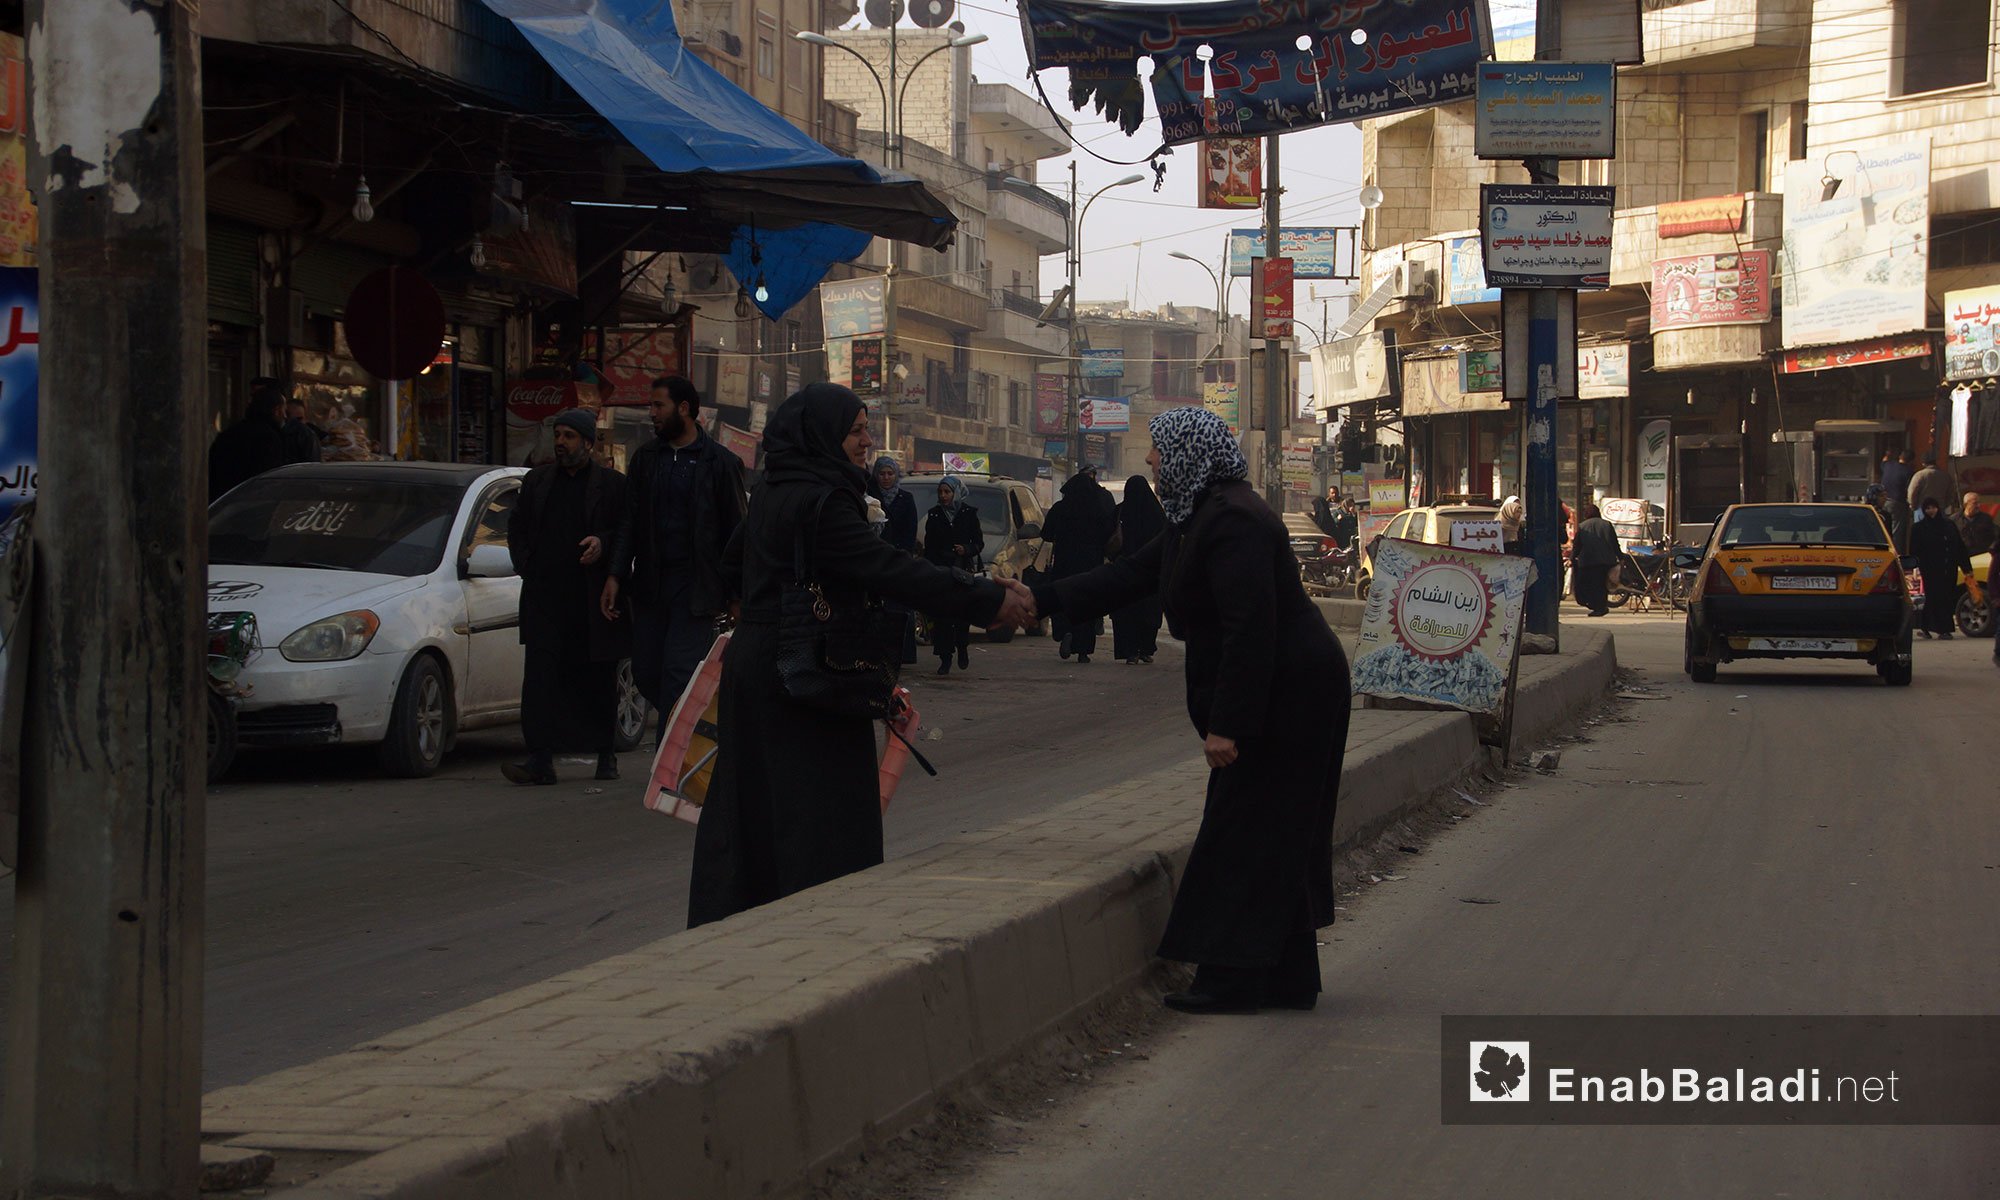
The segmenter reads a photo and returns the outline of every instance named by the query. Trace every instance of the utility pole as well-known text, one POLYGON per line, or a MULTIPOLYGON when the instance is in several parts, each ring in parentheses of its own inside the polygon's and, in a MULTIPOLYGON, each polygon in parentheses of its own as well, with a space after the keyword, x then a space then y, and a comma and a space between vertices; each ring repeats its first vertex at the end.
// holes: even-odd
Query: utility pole
POLYGON ((205 238, 197 8, 194 4, 29 0, 30 180, 40 203, 40 402, 43 437, 36 537, 39 565, 30 671, 37 684, 27 709, 0 1195, 131 1200, 196 1196, 199 1184, 204 872, 205 417, 205 238))
MULTIPOLYGON (((1282 512, 1281 435, 1290 426, 1289 405, 1285 399, 1289 377, 1289 360, 1281 338, 1265 338, 1265 393, 1261 426, 1264 433, 1264 497, 1273 508, 1282 512)), ((1266 136, 1266 200, 1263 262, 1282 256, 1280 208, 1280 137, 1273 133, 1266 136)), ((1264 281, 1261 277, 1252 281, 1260 296, 1253 312, 1261 313, 1264 281)), ((1264 329, 1253 330, 1262 335, 1264 329)))
POLYGON ((1080 385, 1080 335, 1077 312, 1077 294, 1080 259, 1079 241, 1081 225, 1081 213, 1078 207, 1078 181, 1076 160, 1073 156, 1070 165, 1070 230, 1067 266, 1069 333, 1068 342, 1068 382, 1066 408, 1066 436, 1069 474, 1073 476, 1078 472, 1081 455, 1081 438, 1079 426, 1080 385))
MULTIPOLYGON (((1523 497, 1527 511, 1528 539, 1538 572, 1526 595, 1524 624, 1527 631, 1559 639, 1563 572, 1561 550, 1564 534, 1557 474, 1559 358, 1558 331, 1562 307, 1575 312, 1576 290, 1539 288, 1529 291, 1527 398, 1523 406, 1523 497)), ((1556 0, 1537 0, 1536 58, 1560 58, 1560 10, 1556 0)), ((1556 158, 1532 157, 1523 160, 1532 184, 1553 185, 1559 182, 1556 158)))

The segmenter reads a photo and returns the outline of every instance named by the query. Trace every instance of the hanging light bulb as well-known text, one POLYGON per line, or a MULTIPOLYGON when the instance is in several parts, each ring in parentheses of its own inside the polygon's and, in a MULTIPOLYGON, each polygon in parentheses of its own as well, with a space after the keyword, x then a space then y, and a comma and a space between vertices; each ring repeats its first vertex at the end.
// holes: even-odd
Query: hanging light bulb
POLYGON ((373 220, 376 213, 371 201, 371 191, 364 175, 359 178, 352 210, 352 218, 359 223, 367 223, 373 220))
POLYGON ((748 294, 739 289, 739 295, 734 309, 736 316, 740 319, 748 319, 754 311, 748 294))
POLYGON ((760 279, 755 289, 754 294, 755 300, 761 304, 768 301, 770 297, 769 290, 762 280, 760 279))
POLYGON ((473 270, 484 270, 488 261, 484 250, 483 241, 476 236, 471 243, 469 260, 473 270))
POLYGON ((662 285, 661 302, 661 308, 663 315, 672 316, 678 311, 678 303, 673 279, 669 276, 662 285))

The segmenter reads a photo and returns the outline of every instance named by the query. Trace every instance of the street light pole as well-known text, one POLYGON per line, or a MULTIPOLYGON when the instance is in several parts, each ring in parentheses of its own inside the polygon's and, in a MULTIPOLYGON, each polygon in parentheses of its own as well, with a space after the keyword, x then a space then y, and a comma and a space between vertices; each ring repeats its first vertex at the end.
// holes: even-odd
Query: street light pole
POLYGON ((1173 250, 1168 256, 1195 264, 1209 274, 1216 289, 1216 304, 1214 312, 1217 339, 1216 348, 1219 357, 1224 351, 1226 334, 1224 308, 1225 299, 1223 277, 1219 275, 1203 261, 1185 252, 1173 250))
MULTIPOLYGON (((978 33, 955 37, 923 54, 912 66, 897 91, 895 110, 898 133, 896 139, 896 164, 900 169, 904 164, 904 149, 901 131, 903 124, 903 108, 908 88, 926 61, 937 54, 949 49, 957 49, 982 43, 988 40, 988 34, 978 33)), ((892 58, 891 86, 895 83, 892 58)))
MULTIPOLYGON (((830 37, 814 31, 802 30, 793 34, 796 40, 819 47, 841 50, 857 58, 877 84, 880 95, 882 119, 885 141, 882 156, 882 165, 889 166, 889 145, 890 101, 888 88, 880 75, 866 57, 859 52, 830 37)), ((894 78, 892 57, 892 79, 894 78)))
POLYGON ((1079 330, 1077 315, 1078 274, 1080 269, 1080 232, 1089 207, 1100 196, 1112 188, 1144 181, 1144 175, 1132 174, 1101 187, 1086 200, 1079 211, 1077 204, 1077 163, 1072 159, 1070 166, 1071 222, 1068 253, 1069 367, 1070 382, 1067 407, 1067 439, 1070 474, 1077 473, 1081 456, 1079 418, 1081 392, 1080 373, 1079 330))

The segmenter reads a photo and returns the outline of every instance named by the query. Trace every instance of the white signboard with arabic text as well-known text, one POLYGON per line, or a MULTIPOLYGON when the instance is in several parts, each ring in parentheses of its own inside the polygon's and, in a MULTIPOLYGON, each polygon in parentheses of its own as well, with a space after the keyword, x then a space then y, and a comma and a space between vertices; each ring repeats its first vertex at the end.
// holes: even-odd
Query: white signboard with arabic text
POLYGON ((1615 190, 1609 187, 1481 184, 1481 225, 1488 285, 1502 287, 1599 289, 1609 287, 1615 190))
POLYGON ((1500 714, 1507 702, 1507 685, 1516 652, 1524 595, 1534 563, 1532 559, 1394 539, 1381 541, 1373 556, 1374 573, 1351 666, 1354 693, 1439 704, 1476 713, 1500 714))

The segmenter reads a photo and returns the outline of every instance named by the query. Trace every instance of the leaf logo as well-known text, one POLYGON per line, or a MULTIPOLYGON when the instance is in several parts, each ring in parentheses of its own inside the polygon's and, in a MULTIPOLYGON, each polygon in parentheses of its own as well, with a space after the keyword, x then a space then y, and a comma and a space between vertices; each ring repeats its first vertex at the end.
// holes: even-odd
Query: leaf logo
POLYGON ((1476 1102, 1527 1102, 1530 1098, 1529 1070, 1530 1046, 1528 1042, 1491 1042, 1477 1041, 1469 1044, 1471 1069, 1469 1099, 1476 1102))

